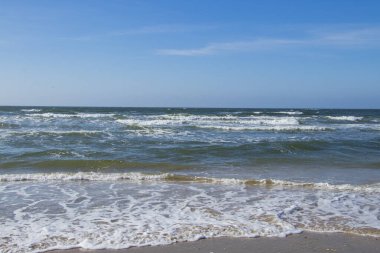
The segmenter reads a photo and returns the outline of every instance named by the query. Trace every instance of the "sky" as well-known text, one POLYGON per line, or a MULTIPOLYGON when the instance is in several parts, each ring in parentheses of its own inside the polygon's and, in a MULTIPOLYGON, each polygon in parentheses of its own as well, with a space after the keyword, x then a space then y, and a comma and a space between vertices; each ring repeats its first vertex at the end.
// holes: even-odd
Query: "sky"
POLYGON ((0 105, 86 106, 232 107, 354 108, 380 108, 380 0, 331 0, 277 0, 149 0, 37 0, 33 1, 0 0, 0 105))

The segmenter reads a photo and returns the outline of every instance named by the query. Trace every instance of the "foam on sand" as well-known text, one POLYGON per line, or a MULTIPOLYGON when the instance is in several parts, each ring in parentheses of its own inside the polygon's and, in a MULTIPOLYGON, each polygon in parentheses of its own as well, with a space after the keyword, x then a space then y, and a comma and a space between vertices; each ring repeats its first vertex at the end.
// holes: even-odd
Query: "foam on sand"
MULTIPOLYGON (((102 174, 76 174, 65 177, 61 174, 51 174, 50 178, 46 175, 38 175, 38 181, 29 181, 14 183, 5 180, 0 185, 0 204, 7 207, 7 213, 0 217, 1 228, 0 233, 0 252, 38 252, 55 249, 64 249, 78 247, 89 249, 119 249, 133 246, 162 245, 178 242, 225 236, 232 237, 281 237, 303 231, 336 232, 336 231, 375 236, 380 236, 378 193, 355 191, 333 191, 324 188, 302 187, 265 187, 279 182, 258 181, 263 187, 247 187, 247 182, 237 180, 198 178, 188 183, 186 178, 178 179, 169 174, 153 175, 130 174, 113 176, 127 178, 128 181, 114 181, 102 174), (85 182, 83 178, 95 179, 95 182, 85 182)), ((24 178, 31 179, 30 175, 24 178)))

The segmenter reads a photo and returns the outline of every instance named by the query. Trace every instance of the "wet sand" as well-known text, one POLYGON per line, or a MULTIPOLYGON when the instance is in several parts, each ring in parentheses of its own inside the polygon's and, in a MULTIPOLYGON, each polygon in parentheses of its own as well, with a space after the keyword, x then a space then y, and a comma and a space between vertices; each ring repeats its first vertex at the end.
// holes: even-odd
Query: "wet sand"
POLYGON ((141 253, 172 253, 176 252, 187 253, 193 252, 204 253, 217 253, 221 252, 242 253, 298 253, 305 252, 309 253, 316 252, 321 252, 368 253, 380 253, 380 238, 359 236, 350 234, 340 233, 303 233, 281 238, 220 238, 206 239, 193 242, 185 242, 162 246, 135 247, 121 250, 86 250, 82 249, 62 250, 50 251, 50 253, 141 253))

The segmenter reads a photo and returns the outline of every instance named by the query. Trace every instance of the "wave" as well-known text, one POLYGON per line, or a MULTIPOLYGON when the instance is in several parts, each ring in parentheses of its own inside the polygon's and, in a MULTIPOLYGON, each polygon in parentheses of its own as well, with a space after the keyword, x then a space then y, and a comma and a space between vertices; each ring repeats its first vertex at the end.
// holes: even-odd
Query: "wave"
MULTIPOLYGON (((312 117, 304 116, 302 111, 292 111, 258 112, 223 112, 223 114, 200 114, 178 113, 143 114, 105 113, 65 112, 59 112, 30 113, 25 115, 17 116, 13 119, 5 117, 0 119, 5 122, 15 122, 20 123, 20 120, 28 119, 50 121, 54 119, 69 119, 72 121, 64 123, 75 124, 75 119, 97 119, 102 120, 101 124, 110 124, 110 128, 122 125, 129 131, 134 131, 138 135, 154 135, 161 136, 172 132, 178 134, 177 128, 185 128, 214 129, 224 131, 285 131, 321 131, 350 129, 369 130, 379 130, 379 124, 374 124, 375 121, 363 121, 364 117, 354 116, 323 116, 317 115, 312 117), (337 124, 340 122, 345 124, 337 124), (359 121, 364 124, 356 122, 359 121)), ((21 124, 28 124, 28 121, 21 121, 21 124)))
POLYGON ((297 117, 281 116, 247 116, 225 115, 221 116, 195 115, 181 115, 165 115, 145 117, 137 118, 117 119, 116 122, 130 127, 143 129, 146 128, 169 127, 192 127, 210 129, 216 129, 228 131, 287 131, 300 131, 304 130, 309 131, 320 131, 333 129, 330 127, 311 125, 302 125, 297 117))
POLYGON ((35 130, 27 131, 23 130, 21 131, 8 131, 7 134, 12 135, 19 135, 21 134, 31 136, 53 135, 57 135, 62 136, 62 135, 69 136, 82 136, 95 135, 103 133, 103 131, 95 130, 35 130))
POLYGON ((310 126, 259 126, 254 126, 250 127, 242 126, 216 126, 211 125, 209 126, 196 126, 199 128, 217 129, 227 131, 250 131, 248 130, 255 131, 321 131, 332 130, 334 129, 330 127, 310 126))
POLYGON ((212 121, 219 122, 233 122, 240 123, 238 122, 246 123, 269 124, 298 124, 298 118, 294 117, 284 116, 275 116, 257 115, 243 116, 227 114, 228 115, 201 115, 179 114, 161 114, 163 115, 140 116, 136 116, 124 119, 118 119, 117 122, 128 123, 151 122, 151 124, 165 124, 171 122, 185 123, 198 122, 208 122, 212 121))
POLYGON ((371 130, 376 131, 380 130, 380 124, 376 124, 370 123, 372 124, 366 124, 356 123, 350 122, 352 123, 340 124, 339 126, 337 125, 333 126, 337 129, 343 129, 341 130, 349 129, 366 130, 371 130))
POLYGON ((5 182, 28 181, 117 181, 121 180, 138 181, 156 181, 161 179, 164 180, 167 176, 167 174, 157 174, 129 173, 109 173, 87 172, 78 172, 74 173, 43 173, 21 174, 8 174, 0 175, 0 182, 5 182))
POLYGON ((341 121, 358 121, 363 119, 363 117, 353 116, 327 116, 325 117, 332 120, 341 121))
POLYGON ((296 115, 301 115, 304 113, 300 111, 280 111, 278 112, 273 112, 279 114, 296 115))
MULTIPOLYGON (((51 160, 47 160, 35 162, 31 161, 32 162, 25 161, 0 163, 0 168, 26 168, 51 169, 57 169, 59 170, 64 169, 68 169, 89 171, 98 170, 127 169, 158 169, 167 170, 167 171, 188 169, 191 168, 190 166, 160 162, 131 162, 120 160, 97 160, 75 159, 53 159, 51 160)), ((46 151, 41 153, 26 153, 18 157, 21 158, 25 158, 29 156, 38 155, 52 155, 55 151, 46 151)), ((71 153, 71 158, 74 154, 77 157, 83 157, 83 154, 71 153)), ((56 158, 56 155, 52 156, 56 158)))
POLYGON ((23 109, 20 111, 27 112, 39 112, 43 110, 39 109, 23 109))
POLYGON ((344 184, 331 184, 324 182, 319 182, 315 183, 311 182, 301 182, 273 179, 246 179, 226 178, 204 177, 168 173, 158 174, 148 174, 137 172, 115 173, 87 172, 77 172, 73 173, 41 173, 19 174, 0 174, 0 182, 34 181, 122 181, 122 180, 134 182, 160 182, 195 183, 212 184, 235 185, 256 186, 277 187, 275 186, 290 187, 296 187, 326 190, 352 191, 359 192, 363 192, 380 193, 380 183, 360 185, 344 184))
POLYGON ((79 134, 77 135, 95 134, 101 133, 104 131, 94 130, 45 130, 47 131, 44 130, 40 131, 32 131, 29 133, 34 134, 49 134, 66 135, 74 135, 79 134))
POLYGON ((0 122, 0 129, 13 128, 18 128, 19 126, 19 125, 11 123, 0 122))
POLYGON ((53 118, 96 118, 100 118, 113 117, 117 114, 111 113, 71 113, 73 114, 65 113, 53 113, 47 112, 49 113, 41 113, 37 114, 37 113, 27 115, 30 116, 34 117, 53 118))
POLYGON ((23 159, 31 157, 55 157, 59 158, 66 157, 72 157, 72 156, 84 158, 85 156, 73 151, 57 149, 53 149, 51 150, 47 150, 30 152, 26 152, 19 155, 18 154, 18 158, 22 158, 23 159))

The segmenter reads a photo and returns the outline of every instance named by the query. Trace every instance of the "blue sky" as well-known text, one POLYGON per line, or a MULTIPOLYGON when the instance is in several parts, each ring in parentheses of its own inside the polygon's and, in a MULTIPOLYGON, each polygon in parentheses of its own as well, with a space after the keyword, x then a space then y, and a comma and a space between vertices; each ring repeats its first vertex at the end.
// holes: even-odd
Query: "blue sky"
POLYGON ((0 0, 0 105, 122 106, 236 107, 291 107, 380 108, 380 1, 320 0, 269 1, 161 0, 142 1, 114 0, 30 1, 0 0))

